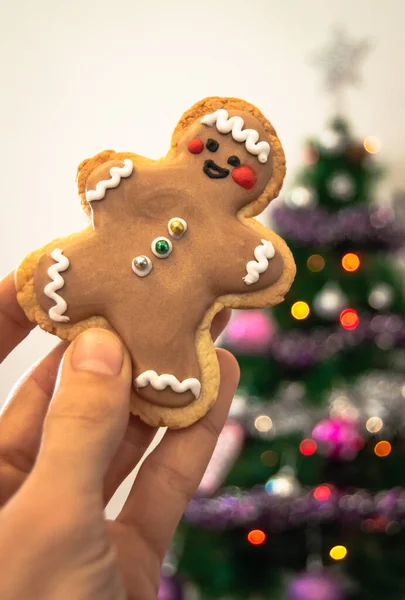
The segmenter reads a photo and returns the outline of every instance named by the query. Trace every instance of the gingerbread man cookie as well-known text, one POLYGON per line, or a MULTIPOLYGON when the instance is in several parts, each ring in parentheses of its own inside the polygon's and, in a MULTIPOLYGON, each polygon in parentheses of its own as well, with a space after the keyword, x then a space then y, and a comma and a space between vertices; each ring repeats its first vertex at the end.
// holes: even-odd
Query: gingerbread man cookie
POLYGON ((83 231, 52 242, 27 256, 16 272, 18 300, 30 319, 61 338, 71 340, 86 328, 96 326, 114 329, 128 347, 133 363, 133 386, 130 410, 152 426, 186 427, 202 417, 215 402, 219 383, 219 369, 209 327, 215 314, 224 307, 247 309, 271 306, 282 301, 294 278, 295 268, 292 256, 283 240, 254 219, 279 192, 285 173, 285 160, 281 144, 272 126, 255 107, 242 100, 212 97, 199 102, 184 114, 174 131, 170 149, 165 158, 155 161, 127 152, 105 151, 80 163, 77 179, 82 205, 89 218, 89 226, 83 231))

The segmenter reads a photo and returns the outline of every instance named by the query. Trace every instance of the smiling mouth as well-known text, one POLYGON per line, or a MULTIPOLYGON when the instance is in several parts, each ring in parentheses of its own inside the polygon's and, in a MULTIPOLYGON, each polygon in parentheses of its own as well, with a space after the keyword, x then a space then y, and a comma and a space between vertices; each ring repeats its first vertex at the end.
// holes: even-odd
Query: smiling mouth
POLYGON ((204 173, 209 177, 215 179, 220 179, 225 178, 229 175, 230 171, 227 169, 223 168, 216 164, 213 160, 209 159, 210 160, 205 160, 203 168, 204 173))

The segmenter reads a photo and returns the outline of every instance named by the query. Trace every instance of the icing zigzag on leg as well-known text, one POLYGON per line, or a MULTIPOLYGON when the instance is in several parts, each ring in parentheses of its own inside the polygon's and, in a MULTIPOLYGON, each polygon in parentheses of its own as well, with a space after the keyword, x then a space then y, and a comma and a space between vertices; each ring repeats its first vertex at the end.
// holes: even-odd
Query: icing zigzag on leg
POLYGON ((60 273, 66 270, 69 266, 69 261, 67 257, 63 255, 63 251, 58 248, 52 251, 51 256, 56 262, 56 264, 51 265, 48 270, 48 276, 53 280, 44 287, 44 294, 55 302, 55 306, 51 307, 48 313, 49 317, 54 321, 61 322, 66 322, 70 320, 69 317, 63 314, 67 309, 67 302, 56 292, 64 286, 64 280, 60 273))
POLYGON ((181 393, 190 390, 197 400, 199 398, 201 391, 201 384, 199 380, 195 378, 188 378, 180 382, 173 374, 163 374, 159 375, 153 370, 147 370, 139 375, 135 380, 136 387, 143 388, 150 384, 154 389, 160 391, 169 386, 174 392, 181 393))
POLYGON ((254 254, 256 261, 249 261, 246 266, 247 274, 244 278, 244 282, 248 285, 255 283, 259 280, 259 276, 266 271, 269 265, 268 259, 274 258, 275 250, 273 244, 269 241, 262 239, 262 245, 255 247, 254 254))
POLYGON ((113 166, 110 170, 111 179, 107 180, 102 180, 97 183, 95 190, 90 190, 86 192, 86 200, 89 202, 96 200, 100 200, 104 198, 107 189, 116 188, 120 184, 121 178, 129 177, 132 173, 133 169, 133 162, 129 159, 124 159, 124 167, 119 167, 113 166))

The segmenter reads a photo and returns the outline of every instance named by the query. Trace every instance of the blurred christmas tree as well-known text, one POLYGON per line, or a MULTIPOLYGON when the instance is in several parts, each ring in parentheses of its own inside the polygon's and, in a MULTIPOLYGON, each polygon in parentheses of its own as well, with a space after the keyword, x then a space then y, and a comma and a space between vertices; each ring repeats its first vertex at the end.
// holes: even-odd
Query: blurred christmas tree
MULTIPOLYGON (((237 312, 227 329, 226 344, 239 358, 242 375, 240 389, 197 496, 190 503, 183 522, 168 565, 176 564, 182 577, 196 584, 198 599, 344 600, 405 600, 405 489, 405 444, 405 326, 402 284, 394 270, 393 256, 405 239, 390 209, 371 204, 372 192, 381 173, 371 156, 379 150, 379 141, 372 137, 356 142, 344 117, 333 118, 319 138, 306 143, 303 159, 305 166, 283 205, 279 202, 273 214, 278 231, 287 240, 297 262, 297 278, 285 302, 270 312, 237 312)), ((365 44, 351 44, 340 34, 322 56, 328 87, 340 102, 343 87, 355 80, 357 63, 365 49, 365 44)), ((167 579, 165 600, 191 597, 177 585, 170 595, 167 579)))

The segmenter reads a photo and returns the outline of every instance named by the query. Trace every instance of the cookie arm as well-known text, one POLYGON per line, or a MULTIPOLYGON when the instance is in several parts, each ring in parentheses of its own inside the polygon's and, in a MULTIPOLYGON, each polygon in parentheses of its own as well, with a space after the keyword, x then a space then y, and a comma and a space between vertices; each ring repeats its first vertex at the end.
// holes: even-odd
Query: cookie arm
POLYGON ((88 177, 85 187, 85 200, 91 211, 93 227, 98 228, 103 226, 103 221, 107 220, 113 216, 114 212, 118 215, 123 212, 127 185, 123 185, 127 179, 134 176, 135 169, 133 162, 130 158, 114 158, 103 163, 95 168, 88 177))
POLYGON ((55 240, 46 246, 30 254, 19 267, 16 274, 16 282, 18 293, 18 300, 30 320, 38 322, 41 327, 58 335, 71 339, 71 335, 61 335, 75 325, 98 314, 100 293, 102 284, 95 276, 95 266, 93 257, 98 255, 94 250, 94 233, 89 229, 84 232, 61 239, 55 240))
POLYGON ((176 173, 185 170, 180 166, 174 167, 170 165, 166 168, 163 162, 158 162, 135 155, 126 156, 115 152, 113 157, 99 165, 88 175, 84 189, 80 194, 87 214, 90 211, 94 228, 100 229, 112 219, 123 222, 123 226, 128 218, 138 218, 143 214, 149 215, 153 211, 160 211, 162 207, 162 196, 166 198, 165 202, 175 209, 176 199, 173 203, 173 196, 165 193, 172 188, 172 181, 176 179, 176 173))
POLYGON ((222 294, 220 299, 223 304, 235 308, 259 308, 276 304, 283 300, 284 295, 290 287, 295 275, 295 264, 291 253, 284 241, 273 232, 260 223, 253 219, 246 219, 241 228, 240 224, 234 231, 233 240, 228 240, 228 246, 227 255, 219 278, 221 285, 222 294))

